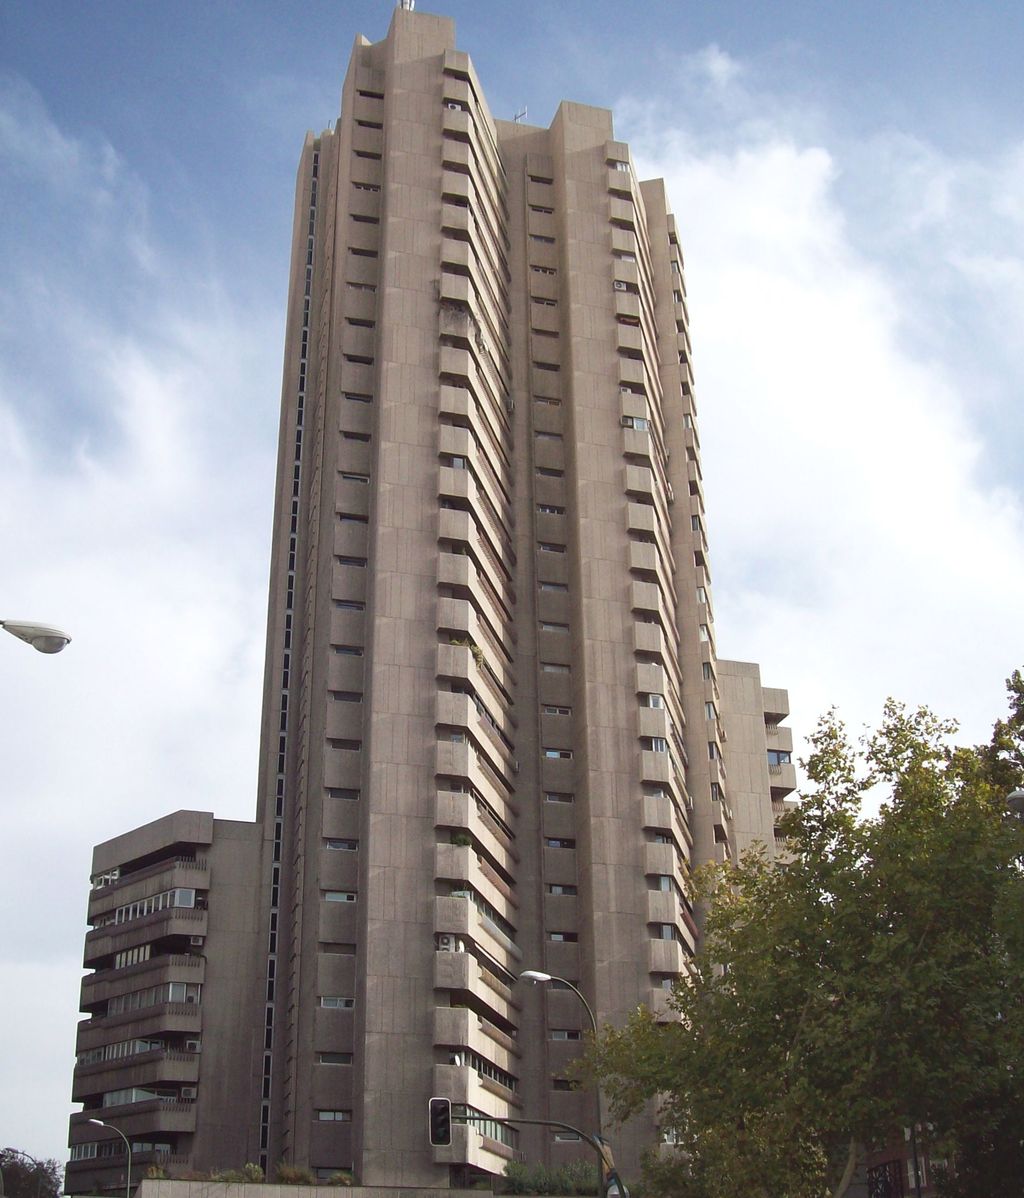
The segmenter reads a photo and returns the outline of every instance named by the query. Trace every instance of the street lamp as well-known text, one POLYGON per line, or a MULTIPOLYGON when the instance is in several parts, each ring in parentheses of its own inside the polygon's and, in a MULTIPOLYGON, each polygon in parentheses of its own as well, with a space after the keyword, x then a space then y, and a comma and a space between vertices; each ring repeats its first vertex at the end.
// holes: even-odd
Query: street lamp
MULTIPOLYGON (((597 1117, 597 1139, 602 1146, 602 1155, 605 1162, 600 1166, 599 1183, 599 1194, 607 1194, 611 1192, 614 1183, 621 1185, 611 1163, 610 1147, 606 1143, 603 1133, 602 1097, 599 1083, 596 1087, 597 1117)), ((567 979, 538 970, 525 970, 519 975, 520 979, 535 984, 543 984, 555 982, 571 990, 578 998, 587 1012, 595 1042, 598 1036, 598 1026, 593 1008, 578 987, 567 979)))
MULTIPOLYGON (((42 1188, 42 1177, 47 1167, 39 1160, 25 1151, 11 1147, 6 1147, 2 1152, 18 1157, 22 1157, 32 1162, 35 1167, 36 1177, 36 1194, 39 1198, 42 1188)), ((5 1194, 3 1174, 0 1169, 0 1198, 5 1194)))
POLYGON ((125 1134, 119 1129, 96 1118, 91 1118, 87 1122, 114 1131, 125 1141, 127 1157, 126 1180, 126 1198, 130 1198, 131 1182, 131 1165, 132 1151, 130 1142, 125 1134))
POLYGON ((1024 817, 1024 789, 1018 787, 1008 795, 1005 801, 1007 807, 1013 815, 1019 818, 1024 817))
POLYGON ((71 637, 61 630, 50 626, 26 621, 0 620, 0 627, 14 636, 31 645, 42 653, 51 654, 58 653, 70 643, 71 637))

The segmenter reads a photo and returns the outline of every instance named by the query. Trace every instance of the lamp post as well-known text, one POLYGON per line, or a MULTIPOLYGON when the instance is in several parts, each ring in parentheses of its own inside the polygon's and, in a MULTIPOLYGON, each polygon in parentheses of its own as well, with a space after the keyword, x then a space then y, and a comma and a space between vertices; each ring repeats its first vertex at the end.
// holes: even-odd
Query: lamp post
MULTIPOLYGON (((520 979, 534 984, 559 983, 573 992, 581 1002, 588 1016, 593 1036, 596 1042, 598 1034, 597 1020, 593 1008, 578 987, 567 979, 538 970, 525 970, 519 975, 520 979)), ((616 1177, 611 1162, 610 1147, 599 1166, 599 1183, 598 1192, 603 1195, 606 1190, 605 1182, 606 1177, 616 1177)), ((600 1084, 596 1088, 597 1118, 597 1139, 601 1145, 606 1145, 603 1133, 602 1098, 600 1084)))
POLYGON ((1006 805, 1011 814, 1020 819, 1024 819, 1024 789, 1018 787, 1005 798, 1006 805))
MULTIPOLYGON (((42 1183, 42 1175, 46 1168, 42 1162, 24 1150, 7 1147, 3 1151, 13 1156, 23 1157, 34 1165, 36 1170, 36 1193, 38 1198, 41 1193, 42 1183)), ((0 1170, 0 1198, 4 1195, 5 1191, 2 1170, 0 1170)))
POLYGON ((0 628, 34 647, 40 652, 48 654, 58 653, 70 643, 71 637, 61 630, 54 627, 33 622, 9 620, 0 620, 0 628))
POLYGON ((126 1188, 125 1192, 126 1198, 130 1198, 131 1182, 131 1163, 132 1151, 130 1142, 127 1136, 119 1129, 101 1120, 92 1117, 88 1122, 95 1125, 114 1131, 125 1141, 127 1157, 126 1178, 126 1188))

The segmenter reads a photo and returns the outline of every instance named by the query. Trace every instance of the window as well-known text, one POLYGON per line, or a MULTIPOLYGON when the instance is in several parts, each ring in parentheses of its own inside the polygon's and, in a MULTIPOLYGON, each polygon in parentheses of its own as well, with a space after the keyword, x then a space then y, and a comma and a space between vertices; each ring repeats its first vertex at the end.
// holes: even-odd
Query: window
POLYGON ((340 609, 356 611, 365 611, 365 604, 363 601, 344 599, 335 599, 333 602, 335 607, 340 609))
POLYGON ((330 748, 343 751, 356 752, 361 751, 362 740, 343 738, 329 738, 327 740, 327 744, 330 748))
POLYGON ((369 476, 365 474, 343 471, 342 470, 341 475, 342 480, 365 484, 369 484, 369 476))
POLYGON ((572 750, 547 747, 543 749, 543 756, 548 759, 559 759, 568 760, 572 759, 573 755, 572 750))
POLYGON ((318 1109, 316 1113, 318 1121, 337 1122, 350 1122, 352 1118, 352 1114, 351 1110, 336 1109, 318 1109))
POLYGON ((326 787, 327 796, 331 798, 355 801, 360 798, 360 790, 351 788, 326 787))
POLYGON ((670 892, 674 889, 673 879, 668 875, 651 875, 648 879, 648 889, 663 892, 670 892))
POLYGON ((541 631, 568 632, 569 628, 568 624, 558 622, 546 621, 539 621, 539 627, 541 631))
POLYGON ((353 1055, 351 1052, 319 1052, 317 1058, 318 1064, 335 1065, 352 1065, 353 1055))
POLYGON ((657 939, 670 941, 676 939, 676 927, 672 924, 651 924, 652 938, 657 939))
POLYGON ((571 849, 575 848, 575 840, 568 838, 549 837, 545 839, 545 847, 571 849))
POLYGON ((710 701, 705 701, 705 717, 709 720, 715 720, 717 717, 717 712, 714 703, 710 701))
POLYGON ((767 756, 769 765, 778 765, 791 764, 791 752, 786 750, 767 750, 767 756))
POLYGON ((710 642, 710 633, 709 626, 705 623, 699 624, 699 638, 701 642, 710 642))
POLYGON ((580 1136, 577 1132, 563 1131, 556 1131, 553 1138, 555 1142, 579 1142, 580 1136))
POLYGON ((721 785, 717 782, 712 782, 710 785, 710 796, 712 801, 720 802, 722 799, 722 792, 721 785))
POLYGON ((570 673, 570 668, 567 664, 548 662, 541 662, 540 667, 542 672, 566 674, 570 673))
POLYGON ((662 737, 651 736, 641 738, 641 742, 642 748, 646 751, 661 753, 668 753, 668 748, 667 739, 662 737))
POLYGON ((548 933, 548 939, 553 942, 557 942, 574 943, 578 941, 578 934, 574 932, 552 931, 548 933))
POLYGON ((541 712, 546 715, 565 716, 570 716, 572 710, 569 706, 553 705, 544 705, 541 712))
POLYGON ((326 995, 320 996, 320 1005, 322 1008, 339 1009, 352 1009, 354 1006, 354 999, 346 997, 326 995))
POLYGON ((355 903, 357 898, 356 892, 352 891, 324 891, 324 897, 327 902, 346 903, 355 903))
POLYGON ((579 1087, 579 1083, 565 1078, 554 1078, 552 1081, 552 1088, 557 1091, 576 1091, 579 1087))
POLYGON ((712 760, 718 759, 720 752, 717 743, 712 741, 708 743, 708 751, 709 759, 712 760))
POLYGON ((367 564, 367 557, 336 554, 335 559, 336 563, 343 566, 351 566, 359 568, 365 568, 367 564))
POLYGON ((547 894, 554 896, 575 896, 577 893, 577 886, 568 884, 553 884, 547 884, 547 894))
POLYGON ((581 1038, 581 1031, 573 1029, 551 1029, 550 1038, 555 1041, 579 1041, 581 1038))
POLYGON ((363 699, 362 692, 344 691, 331 690, 329 693, 332 700, 340 702, 361 703, 363 699))
POLYGON ((649 431, 650 423, 647 418, 628 416, 623 416, 621 422, 623 427, 630 428, 639 431, 649 431))
POLYGON ((340 655, 346 655, 359 657, 363 656, 363 647, 361 646, 346 644, 340 645, 332 645, 333 652, 340 655))
POLYGON ((368 524, 368 517, 364 515, 342 512, 337 513, 339 521, 343 523, 355 523, 364 525, 368 524))
POLYGON ((555 543, 538 542, 538 549, 543 552, 558 554, 564 554, 566 551, 566 546, 561 544, 555 543))
POLYGON ((569 589, 567 584, 557 582, 539 581, 539 590, 544 591, 563 593, 567 593, 569 589))
POLYGON ((537 467, 536 472, 539 477, 559 478, 564 477, 564 471, 560 469, 548 467, 537 467))
POLYGON ((332 838, 325 838, 324 843, 324 847, 330 850, 347 851, 356 851, 358 848, 358 841, 354 839, 332 838))
POLYGON ((545 802, 570 803, 574 802, 574 795, 564 792, 545 792, 545 802))
POLYGON ((558 505, 542 503, 537 503, 537 510, 539 514, 565 515, 565 507, 558 505))
POLYGON ((641 699, 642 705, 649 708, 663 709, 665 706, 664 696, 660 693, 653 692, 651 693, 642 694, 641 699))

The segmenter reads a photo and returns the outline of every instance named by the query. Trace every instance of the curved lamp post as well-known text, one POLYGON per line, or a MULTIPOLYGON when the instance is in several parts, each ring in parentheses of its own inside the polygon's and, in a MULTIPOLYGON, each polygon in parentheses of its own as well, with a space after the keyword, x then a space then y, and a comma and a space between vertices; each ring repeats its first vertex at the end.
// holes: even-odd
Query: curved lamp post
MULTIPOLYGON (((36 1190, 37 1198, 41 1194, 42 1184, 42 1175, 46 1168, 42 1162, 27 1152, 23 1150, 10 1147, 6 1147, 3 1151, 17 1157, 22 1157, 31 1162, 36 1168, 36 1190)), ((0 1196, 4 1195, 4 1182, 2 1172, 0 1170, 0 1196)))
MULTIPOLYGON (((593 1008, 578 987, 567 979, 538 970, 525 970, 519 975, 520 979, 535 984, 545 984, 551 982, 556 982, 572 991, 579 999, 587 1013, 595 1042, 598 1036, 598 1026, 593 1008)), ((597 1139, 603 1145, 607 1147, 603 1132, 602 1099, 600 1083, 596 1087, 597 1115, 597 1139)), ((611 1172, 610 1149, 600 1176, 599 1194, 606 1192, 606 1167, 611 1172)), ((609 1193, 611 1187, 607 1187, 609 1193)))
POLYGON ((71 637, 61 630, 50 626, 28 621, 0 620, 0 628, 29 644, 42 653, 53 654, 61 651, 70 643, 71 637))
POLYGON ((126 1180, 126 1198, 130 1198, 131 1180, 132 1151, 130 1142, 127 1136, 119 1129, 99 1119, 91 1118, 88 1122, 115 1132, 125 1141, 127 1157, 126 1180))
POLYGON ((1008 795, 1005 801, 1007 807, 1012 814, 1018 818, 1024 818, 1024 789, 1017 788, 1008 795))

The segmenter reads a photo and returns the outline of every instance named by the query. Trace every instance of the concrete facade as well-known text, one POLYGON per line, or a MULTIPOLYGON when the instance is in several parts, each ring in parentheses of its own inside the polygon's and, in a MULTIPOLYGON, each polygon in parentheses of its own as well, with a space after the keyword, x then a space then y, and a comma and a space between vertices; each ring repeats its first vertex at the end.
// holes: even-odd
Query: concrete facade
MULTIPOLYGON (((786 693, 762 689, 756 667, 717 659, 682 249, 661 181, 640 181, 607 111, 563 102, 549 130, 495 120, 450 20, 398 9, 383 42, 355 41, 336 127, 305 140, 297 180, 274 529, 257 822, 248 827, 185 812, 99 847, 93 873, 120 872, 93 892, 89 932, 144 863, 184 845, 221 862, 207 879, 208 940, 194 947, 205 971, 202 1050, 190 1109, 153 1149, 198 1169, 294 1161, 324 1177, 349 1169, 367 1186, 430 1187, 469 1184, 518 1156, 557 1164, 589 1151, 566 1134, 478 1122, 527 1116, 595 1129, 595 1098, 569 1080, 587 1020, 570 990, 517 982, 522 969, 541 969, 579 985, 601 1021, 621 1022, 641 1002, 662 1011, 667 986, 686 971, 700 934, 686 892, 692 864, 729 858, 759 838, 774 852, 773 806, 793 780, 767 766, 786 693), (446 1095, 479 1121, 456 1129, 451 1148, 429 1147, 424 1117, 429 1096, 446 1095), (219 909, 236 939, 213 935, 219 909)), ((80 1057, 75 1093, 89 1108, 71 1122, 75 1144, 110 1134, 86 1123, 123 1073, 86 1085, 80 1057)), ((650 1118, 615 1134, 616 1156, 629 1176, 658 1132, 650 1118)), ((69 1166, 69 1191, 117 1183, 85 1157, 69 1166)), ((89 950, 87 988, 110 969, 117 949, 89 950)))

